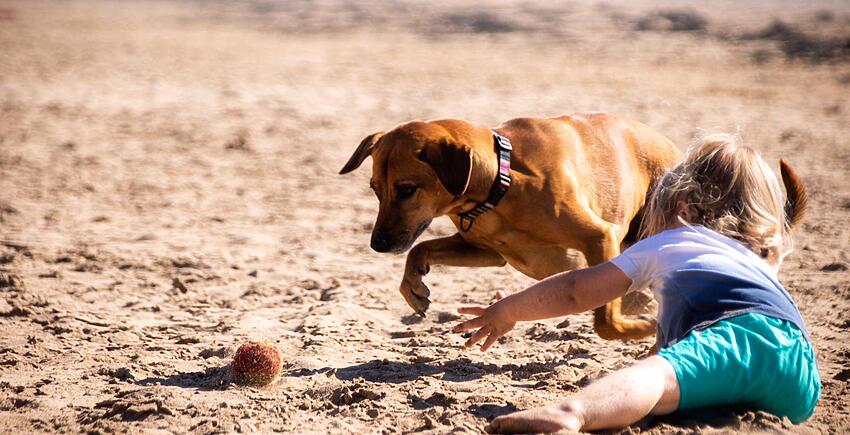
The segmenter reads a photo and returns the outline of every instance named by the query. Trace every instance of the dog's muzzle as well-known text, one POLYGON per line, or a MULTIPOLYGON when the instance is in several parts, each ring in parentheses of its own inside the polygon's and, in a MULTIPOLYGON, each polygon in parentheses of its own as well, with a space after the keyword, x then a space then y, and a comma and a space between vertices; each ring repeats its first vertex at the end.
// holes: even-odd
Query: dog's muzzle
POLYGON ((385 253, 390 251, 391 247, 390 243, 386 238, 382 236, 377 234, 373 234, 371 238, 370 247, 375 251, 381 253, 385 253))
POLYGON ((380 253, 402 253, 408 250, 423 232, 427 229, 431 222, 430 219, 421 223, 412 233, 407 231, 396 237, 387 237, 384 233, 374 232, 372 234, 370 245, 373 250, 380 253))

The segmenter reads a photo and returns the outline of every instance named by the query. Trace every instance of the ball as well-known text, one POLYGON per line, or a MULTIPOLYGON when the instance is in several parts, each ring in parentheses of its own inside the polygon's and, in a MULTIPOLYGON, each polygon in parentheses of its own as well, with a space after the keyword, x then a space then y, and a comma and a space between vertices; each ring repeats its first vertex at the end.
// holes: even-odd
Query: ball
POLYGON ((234 381, 240 385, 255 386, 265 386, 275 381, 280 373, 282 368, 282 359, 279 351, 275 344, 268 340, 252 341, 242 344, 237 350, 233 358, 231 366, 234 381))

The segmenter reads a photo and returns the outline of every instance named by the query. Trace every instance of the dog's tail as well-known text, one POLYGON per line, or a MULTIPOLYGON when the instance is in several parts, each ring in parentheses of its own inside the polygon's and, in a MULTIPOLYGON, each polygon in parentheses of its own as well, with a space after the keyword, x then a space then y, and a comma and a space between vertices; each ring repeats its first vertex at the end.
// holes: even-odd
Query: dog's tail
POLYGON ((786 198, 784 208, 786 219, 790 228, 796 227, 801 221, 808 207, 808 197, 804 187, 798 176, 788 163, 784 159, 780 159, 780 168, 781 176, 786 192, 786 198))

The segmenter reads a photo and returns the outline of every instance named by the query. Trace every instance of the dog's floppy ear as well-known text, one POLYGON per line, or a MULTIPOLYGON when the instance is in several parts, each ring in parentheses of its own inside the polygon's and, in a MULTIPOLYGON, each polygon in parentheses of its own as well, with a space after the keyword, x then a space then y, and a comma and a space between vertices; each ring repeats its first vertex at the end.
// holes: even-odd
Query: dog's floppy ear
POLYGON ((450 194, 456 197, 463 195, 469 186, 472 168, 472 151, 469 147, 444 140, 426 145, 419 153, 418 158, 429 165, 435 172, 440 182, 450 194))
POLYGON ((339 172, 339 174, 346 174, 358 168, 366 158, 370 156, 375 145, 384 133, 382 132, 378 132, 370 135, 363 139, 348 161, 339 172))

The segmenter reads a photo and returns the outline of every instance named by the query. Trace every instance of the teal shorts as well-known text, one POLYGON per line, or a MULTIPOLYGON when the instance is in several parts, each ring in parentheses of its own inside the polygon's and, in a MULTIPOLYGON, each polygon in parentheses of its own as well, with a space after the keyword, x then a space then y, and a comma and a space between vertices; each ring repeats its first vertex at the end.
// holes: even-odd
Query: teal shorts
POLYGON ((812 347, 797 327, 789 322, 759 314, 749 313, 722 320, 705 329, 691 332, 680 341, 659 351, 659 355, 672 365, 678 379, 680 394, 679 410, 721 406, 732 406, 765 411, 775 415, 788 417, 793 423, 800 423, 808 419, 812 414, 820 395, 821 383, 812 347))

